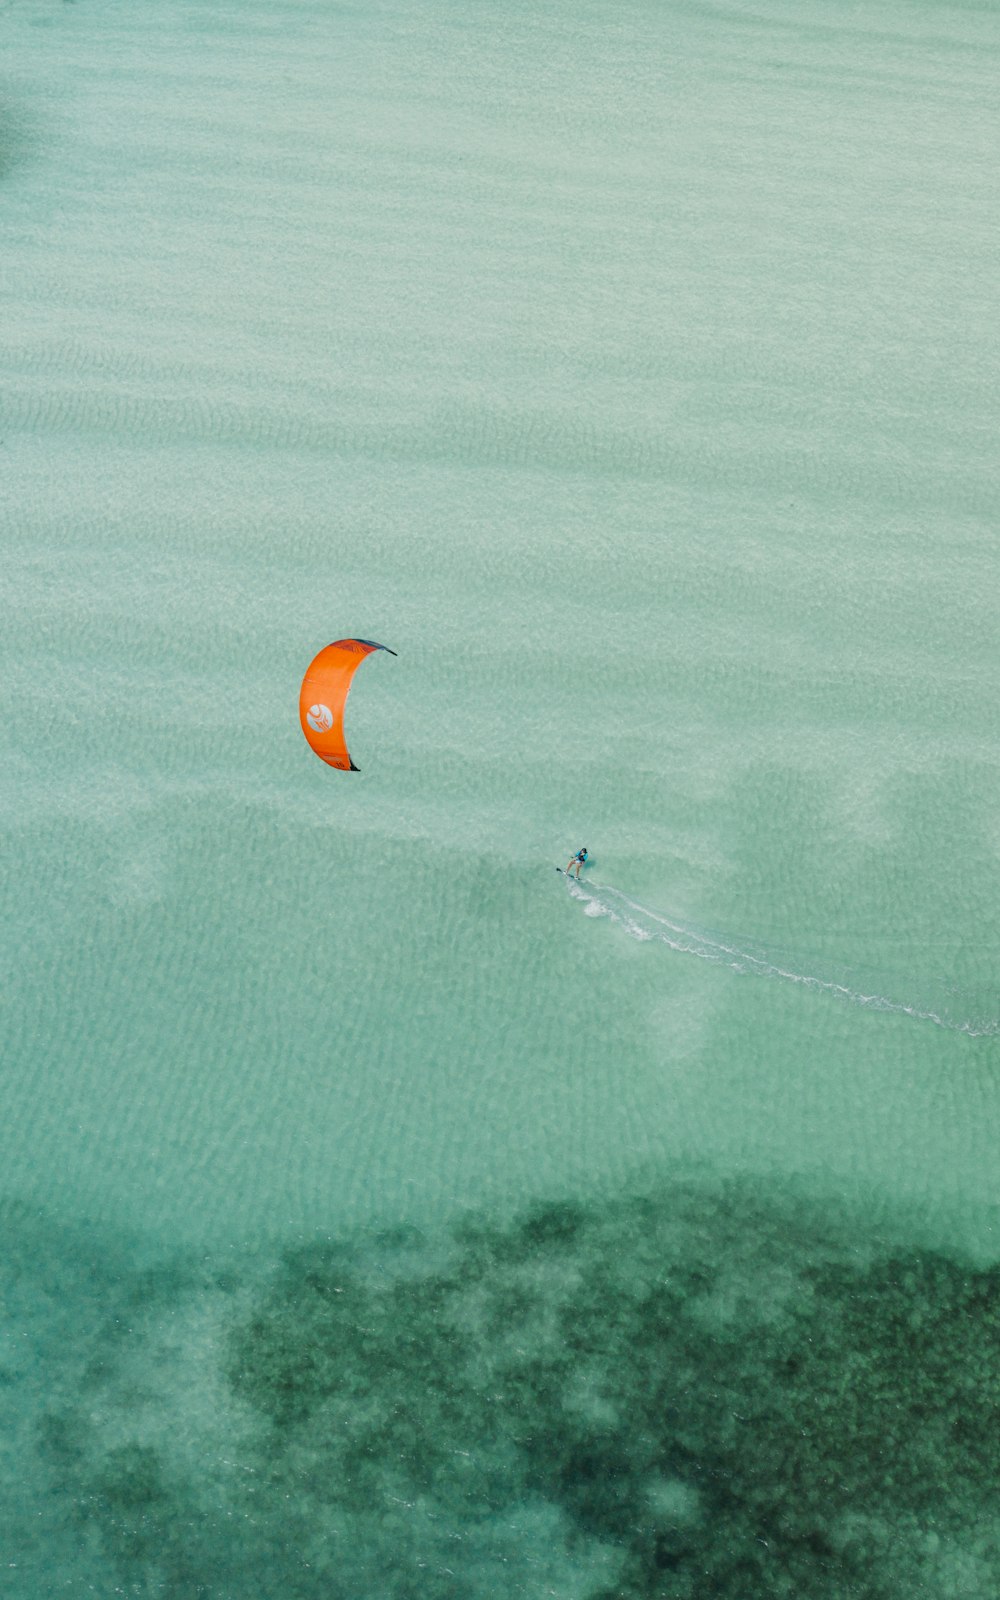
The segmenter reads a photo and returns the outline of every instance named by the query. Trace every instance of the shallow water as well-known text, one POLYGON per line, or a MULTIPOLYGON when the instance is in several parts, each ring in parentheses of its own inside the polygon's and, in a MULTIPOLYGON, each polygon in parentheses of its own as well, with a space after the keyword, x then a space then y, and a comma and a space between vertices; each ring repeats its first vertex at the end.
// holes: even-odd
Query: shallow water
POLYGON ((10 1279, 6 1404, 15 1599, 119 1586, 139 1594, 330 1594, 332 1560, 343 1594, 988 1595, 999 1576, 989 1446, 998 1134, 996 460, 996 17, 972 5, 507 6, 487 20, 457 3, 328 8, 19 0, 0 9, 0 202, 3 208, 3 744, 5 1049, 0 1136, 10 1279), (309 755, 295 718, 299 676, 322 643, 351 632, 392 645, 359 673, 347 715, 356 777, 329 772, 309 755), (906 1471, 889 1484, 878 1455, 893 1410, 906 1416, 906 1471), (675 1299, 607 1296, 612 1272, 676 1282, 675 1299), (751 1450, 713 1408, 739 1390, 755 1418, 751 1450), (553 873, 583 841, 594 863, 579 889, 553 873), (355 1288, 331 1322, 339 1261, 348 1252, 355 1288), (901 1325, 930 1331, 906 1360, 901 1325), (442 1458, 479 1462, 466 1482, 442 1458))

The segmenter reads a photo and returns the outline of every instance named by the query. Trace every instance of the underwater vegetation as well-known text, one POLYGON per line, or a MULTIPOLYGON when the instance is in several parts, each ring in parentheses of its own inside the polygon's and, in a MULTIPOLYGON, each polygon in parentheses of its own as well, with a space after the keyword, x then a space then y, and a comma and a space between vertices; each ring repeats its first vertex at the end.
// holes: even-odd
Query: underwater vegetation
MULTIPOLYGON (((721 1190, 682 1184, 603 1206, 546 1204, 512 1221, 466 1220, 446 1239, 403 1233, 300 1245, 266 1268, 211 1271, 209 1263, 98 1273, 101 1317, 49 1308, 79 1335, 54 1338, 32 1383, 31 1475, 52 1520, 65 1576, 130 1595, 311 1600, 462 1600, 518 1594, 576 1600, 766 1600, 780 1596, 889 1600, 1000 1593, 1000 1524, 996 1496, 1000 1458, 1000 1271, 859 1231, 856 1217, 779 1199, 745 1183, 721 1190)), ((59 1591, 30 1588, 30 1561, 16 1595, 59 1591)))

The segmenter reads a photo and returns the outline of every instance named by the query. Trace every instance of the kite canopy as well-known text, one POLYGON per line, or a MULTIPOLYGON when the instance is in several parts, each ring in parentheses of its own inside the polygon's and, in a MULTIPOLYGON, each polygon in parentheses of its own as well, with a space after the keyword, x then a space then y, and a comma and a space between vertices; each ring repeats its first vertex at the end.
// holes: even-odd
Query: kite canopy
POLYGON ((299 700, 300 721, 305 738, 316 755, 330 766, 343 770, 357 771, 347 749, 343 727, 344 708, 354 674, 363 660, 374 651, 383 650, 395 656, 396 652, 376 642, 349 637, 332 643, 318 653, 308 667, 301 686, 299 700))

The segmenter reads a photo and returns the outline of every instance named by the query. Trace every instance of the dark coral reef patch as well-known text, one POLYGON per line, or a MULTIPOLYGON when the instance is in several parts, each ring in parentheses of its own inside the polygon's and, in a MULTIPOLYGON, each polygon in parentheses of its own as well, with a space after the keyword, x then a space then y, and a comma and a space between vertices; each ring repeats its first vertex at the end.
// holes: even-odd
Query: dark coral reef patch
POLYGON ((1000 1592, 1000 1524, 994 1502, 1000 1454, 1000 1271, 866 1236, 849 1217, 768 1198, 746 1185, 713 1191, 692 1184, 604 1206, 543 1205, 513 1223, 465 1222, 447 1244, 406 1235, 298 1247, 255 1284, 175 1273, 125 1328, 120 1315, 88 1356, 88 1393, 49 1406, 37 1446, 103 1567, 128 1594, 353 1600, 555 1594, 563 1600, 762 1600, 783 1596, 875 1600, 1000 1592))

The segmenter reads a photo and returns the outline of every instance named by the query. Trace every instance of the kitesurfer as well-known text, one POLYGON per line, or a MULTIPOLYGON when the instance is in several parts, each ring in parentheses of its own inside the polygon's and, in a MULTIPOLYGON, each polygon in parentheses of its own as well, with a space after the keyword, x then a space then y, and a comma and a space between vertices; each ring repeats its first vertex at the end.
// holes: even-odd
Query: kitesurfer
POLYGON ((581 867, 587 863, 588 852, 586 847, 582 847, 573 858, 572 857, 566 868, 566 875, 571 876, 575 867, 575 875, 579 880, 581 867))

